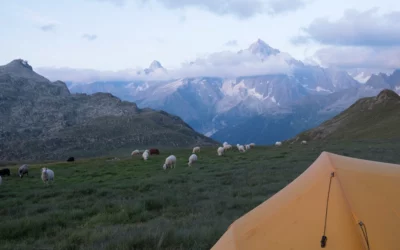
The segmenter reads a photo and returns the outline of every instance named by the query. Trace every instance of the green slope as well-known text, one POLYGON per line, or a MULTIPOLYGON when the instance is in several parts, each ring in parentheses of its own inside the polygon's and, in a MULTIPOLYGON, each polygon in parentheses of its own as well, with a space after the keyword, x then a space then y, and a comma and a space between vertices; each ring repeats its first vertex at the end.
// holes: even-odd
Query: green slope
POLYGON ((293 139, 288 142, 304 140, 342 140, 365 139, 385 139, 400 138, 400 132, 399 128, 400 122, 400 96, 395 93, 394 91, 386 89, 382 91, 375 97, 364 98, 360 99, 347 109, 331 119, 323 123, 319 126, 299 134, 293 139))

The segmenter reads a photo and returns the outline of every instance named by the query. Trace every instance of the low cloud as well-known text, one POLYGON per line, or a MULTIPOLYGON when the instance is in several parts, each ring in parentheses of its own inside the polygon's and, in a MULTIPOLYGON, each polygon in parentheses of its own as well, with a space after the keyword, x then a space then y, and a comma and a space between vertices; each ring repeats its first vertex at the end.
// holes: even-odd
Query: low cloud
MULTIPOLYGON (((232 15, 242 19, 249 18, 258 14, 264 14, 275 15, 295 11, 303 7, 308 3, 307 0, 136 0, 136 3, 144 4, 151 2, 157 2, 170 9, 181 9, 191 7, 199 8, 218 15, 232 15)), ((91 0, 89 1, 109 2, 118 6, 122 6, 130 0, 91 0)))
POLYGON ((287 62, 288 57, 284 53, 269 57, 263 61, 258 57, 246 50, 240 54, 234 52, 226 51, 212 54, 206 57, 197 59, 193 62, 183 64, 181 68, 175 72, 174 72, 176 76, 195 77, 202 76, 232 78, 242 76, 277 74, 289 74, 292 68, 287 62))
POLYGON ((153 39, 157 42, 161 44, 165 43, 166 42, 165 39, 158 37, 154 37, 153 39))
POLYGON ((127 0, 87 0, 90 1, 105 2, 107 2, 113 4, 117 6, 121 6, 120 7, 125 5, 126 1, 127 0))
POLYGON ((269 14, 274 15, 288 12, 295 11, 302 8, 307 4, 305 1, 299 0, 271 0, 269 3, 269 14))
POLYGON ((179 22, 182 23, 184 23, 187 19, 188 18, 184 15, 181 15, 179 18, 179 22))
POLYGON ((355 10, 346 10, 341 18, 335 21, 331 21, 325 18, 320 18, 316 19, 307 27, 302 29, 305 34, 293 38, 291 43, 298 44, 303 44, 311 42, 315 42, 326 45, 349 46, 369 46, 373 47, 394 46, 400 46, 400 11, 396 11, 383 14, 378 13, 379 8, 373 8, 363 12, 355 10))
POLYGON ((46 32, 54 30, 56 26, 55 24, 46 24, 48 25, 44 25, 40 27, 41 30, 46 32))
POLYGON ((238 41, 236 40, 231 40, 229 41, 224 44, 225 46, 234 47, 238 46, 238 41))
POLYGON ((374 48, 362 47, 329 47, 318 50, 310 60, 320 64, 325 67, 334 67, 346 70, 361 68, 372 70, 391 71, 400 68, 400 45, 395 47, 374 48))
POLYGON ((24 9, 22 14, 24 18, 36 24, 41 31, 47 32, 55 30, 56 26, 60 24, 61 23, 57 21, 42 14, 37 12, 30 9, 24 9))
POLYGON ((89 41, 92 41, 97 39, 97 35, 93 34, 86 34, 88 33, 84 34, 83 33, 82 38, 83 38, 89 41))
POLYGON ((77 69, 66 67, 58 67, 60 68, 52 67, 41 67, 34 70, 52 81, 56 81, 57 80, 82 83, 87 83, 97 81, 115 81, 119 80, 126 81, 130 80, 135 79, 135 72, 131 70, 111 71, 101 71, 90 69, 77 69))
POLYGON ((39 68, 38 72, 54 81, 57 80, 77 82, 109 81, 116 80, 126 81, 133 80, 169 80, 188 77, 215 77, 232 78, 242 76, 277 74, 289 74, 293 68, 287 62, 289 58, 287 54, 282 53, 275 56, 271 56, 262 61, 256 56, 247 51, 241 53, 237 53, 228 51, 214 53, 208 56, 196 59, 195 61, 188 63, 183 63, 180 68, 168 70, 166 74, 162 71, 154 72, 149 75, 139 75, 135 74, 142 69, 132 69, 117 71, 100 71, 88 69, 56 68, 39 68))

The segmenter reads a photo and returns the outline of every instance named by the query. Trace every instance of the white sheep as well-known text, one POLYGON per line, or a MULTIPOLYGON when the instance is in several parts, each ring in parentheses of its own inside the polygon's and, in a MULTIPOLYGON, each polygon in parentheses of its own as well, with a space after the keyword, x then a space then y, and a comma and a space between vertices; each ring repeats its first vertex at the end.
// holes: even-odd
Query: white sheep
POLYGON ((193 154, 196 153, 200 152, 200 147, 197 146, 193 148, 192 152, 193 154))
POLYGON ((228 144, 229 143, 225 142, 224 141, 223 146, 228 145, 228 144))
POLYGON ((217 152, 218 156, 222 156, 224 153, 224 148, 223 147, 219 147, 217 150, 217 152))
POLYGON ((43 169, 42 167, 42 172, 41 179, 42 179, 44 183, 48 184, 48 181, 54 181, 54 172, 52 170, 45 167, 43 169))
POLYGON ((29 165, 25 164, 21 166, 20 166, 18 171, 18 175, 19 175, 21 179, 25 174, 28 175, 28 166, 29 165))
POLYGON ((142 158, 146 161, 147 161, 149 157, 149 153, 147 150, 143 152, 145 153, 142 154, 142 158))
POLYGON ((238 148, 239 152, 245 152, 246 151, 243 145, 239 145, 238 148))
POLYGON ((246 150, 249 150, 250 149, 250 145, 248 144, 246 144, 245 147, 246 150))
POLYGON ((307 141, 304 140, 300 143, 303 144, 307 144, 307 141))
POLYGON ((189 158, 188 163, 189 168, 191 166, 196 162, 198 158, 196 154, 192 154, 189 158))
POLYGON ((136 150, 132 151, 131 156, 140 154, 140 152, 137 148, 136 150))
POLYGON ((175 168, 176 162, 176 157, 173 155, 171 155, 167 157, 163 166, 163 169, 166 170, 168 168, 175 168))
POLYGON ((223 146, 224 150, 225 151, 226 151, 232 148, 233 147, 229 144, 226 144, 223 146))
POLYGON ((278 141, 274 144, 277 146, 281 146, 282 144, 282 142, 278 141))
POLYGON ((251 143, 249 144, 251 148, 254 148, 255 147, 255 143, 251 143))

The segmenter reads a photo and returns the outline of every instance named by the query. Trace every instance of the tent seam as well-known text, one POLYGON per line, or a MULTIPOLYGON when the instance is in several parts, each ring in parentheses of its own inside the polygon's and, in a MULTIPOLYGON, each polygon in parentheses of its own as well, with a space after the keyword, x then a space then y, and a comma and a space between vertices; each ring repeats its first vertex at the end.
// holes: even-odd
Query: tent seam
MULTIPOLYGON (((354 211, 348 198, 340 180, 339 176, 336 173, 336 179, 339 185, 340 189, 342 192, 343 196, 346 201, 348 208, 350 211, 352 215, 353 219, 356 224, 358 224, 357 218, 358 218, 354 212, 354 211)), ((337 170, 334 166, 333 162, 330 156, 330 153, 328 153, 327 156, 332 168, 336 171, 337 170)), ((360 237, 362 242, 363 242, 364 248, 366 247, 365 239, 361 237, 360 233, 359 236, 360 237)), ((366 249, 368 249, 367 247, 366 249)))

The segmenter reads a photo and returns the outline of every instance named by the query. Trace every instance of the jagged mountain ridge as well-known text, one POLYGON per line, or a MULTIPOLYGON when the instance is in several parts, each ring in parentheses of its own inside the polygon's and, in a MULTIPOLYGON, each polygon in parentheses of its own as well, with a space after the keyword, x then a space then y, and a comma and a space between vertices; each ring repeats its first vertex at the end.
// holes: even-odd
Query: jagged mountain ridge
MULTIPOLYGON (((232 125, 216 132, 212 137, 217 140, 226 140, 235 143, 248 143, 253 141, 259 144, 265 143, 272 144, 277 141, 287 140, 306 130, 313 128, 330 119, 346 109, 362 98, 373 97, 377 95, 386 87, 395 92, 400 93, 398 76, 400 71, 395 71, 390 75, 382 74, 374 75, 364 84, 351 88, 341 90, 331 94, 308 97, 295 102, 290 106, 276 112, 271 112, 260 115, 251 116, 244 119, 228 120, 232 125)), ((221 120, 228 119, 229 116, 221 118, 221 120)))
POLYGON ((247 48, 236 53, 252 53, 262 61, 271 56, 281 55, 294 69, 292 74, 278 74, 247 76, 233 78, 211 77, 180 78, 168 81, 144 81, 120 82, 96 82, 88 84, 68 84, 72 93, 92 93, 105 90, 123 99, 136 102, 139 107, 149 107, 166 111, 179 116, 199 132, 209 135, 231 125, 226 121, 238 118, 238 119, 260 115, 289 106, 293 103, 315 95, 328 95, 344 89, 356 87, 360 84, 345 72, 336 70, 307 65, 276 49, 272 48, 260 39, 247 48), (233 113, 235 117, 228 116, 233 113), (227 116, 226 120, 220 119, 227 116))
POLYGON ((162 111, 155 111, 151 109, 139 109, 135 103, 123 101, 109 93, 97 93, 92 95, 82 94, 71 94, 63 81, 51 82, 45 78, 35 73, 27 62, 22 60, 15 60, 0 68, 0 160, 23 160, 66 159, 69 155, 80 156, 98 156, 120 148, 130 148, 155 146, 162 147, 168 147, 202 145, 215 145, 215 141, 196 132, 180 118, 162 111))

